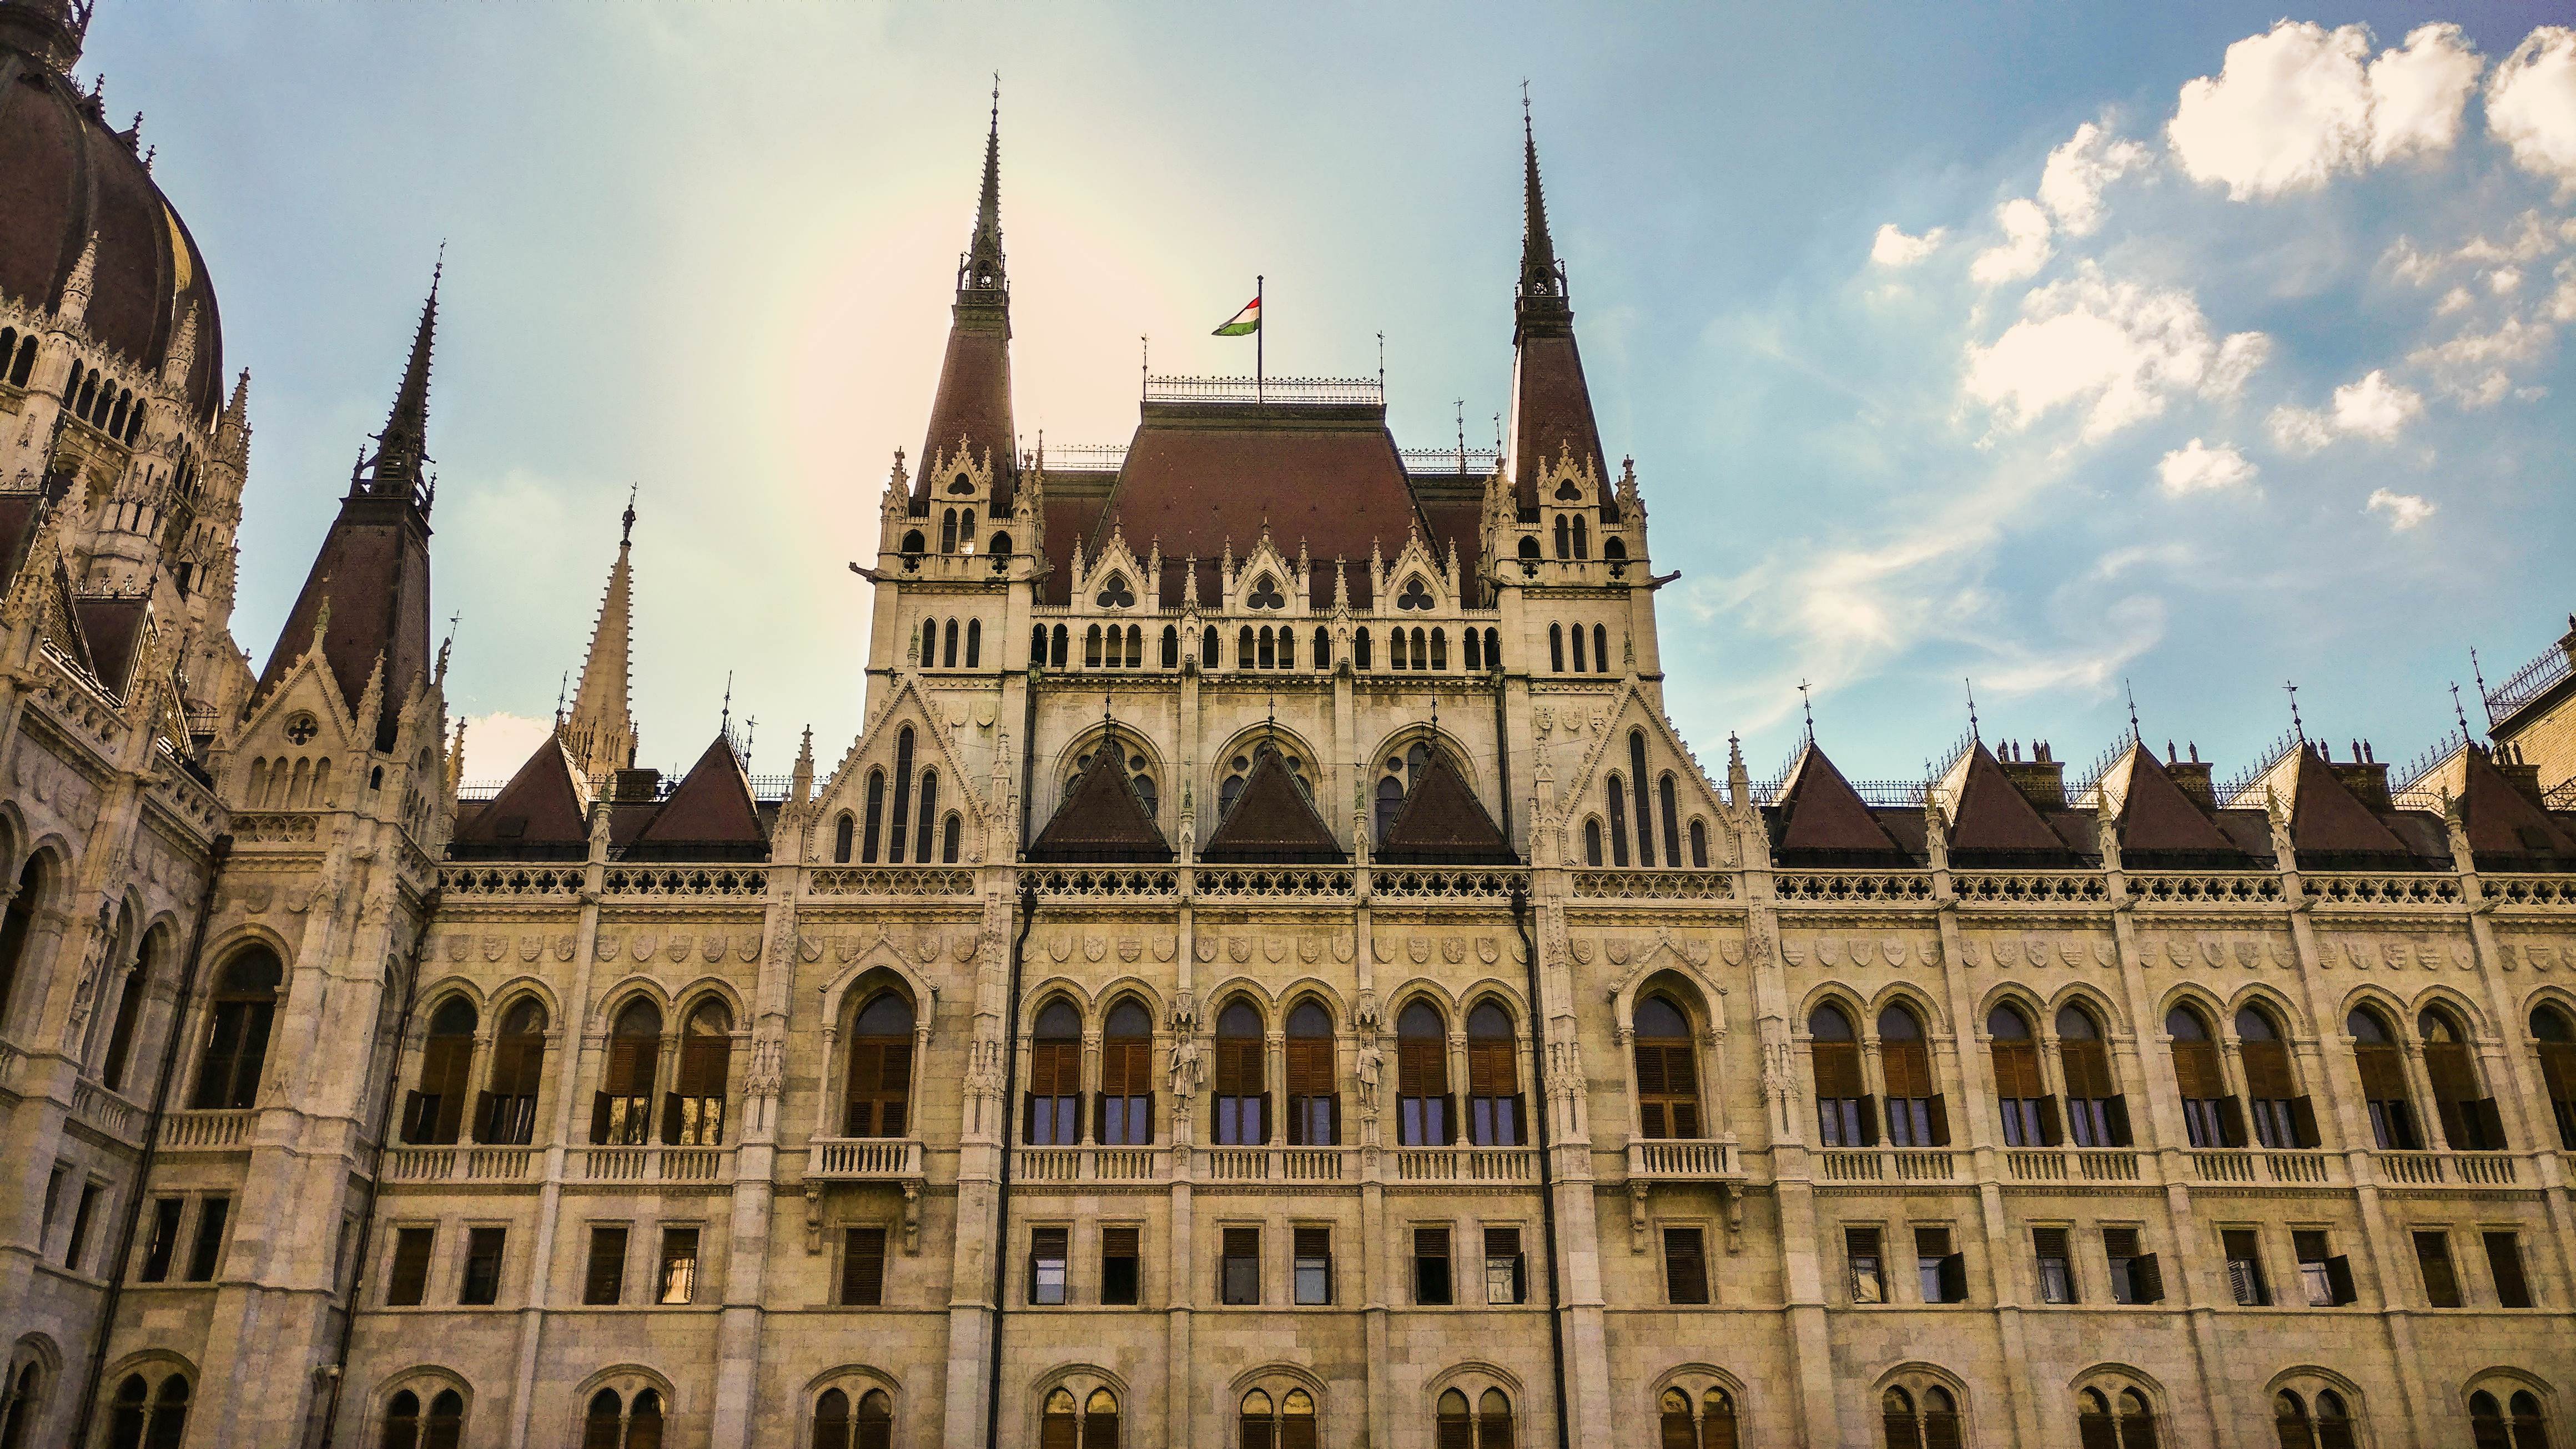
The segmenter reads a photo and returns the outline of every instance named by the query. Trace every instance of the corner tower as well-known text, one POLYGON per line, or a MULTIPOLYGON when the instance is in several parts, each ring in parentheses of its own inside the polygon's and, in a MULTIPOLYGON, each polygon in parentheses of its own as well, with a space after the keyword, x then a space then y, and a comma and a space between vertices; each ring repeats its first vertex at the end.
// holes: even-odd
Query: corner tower
MULTIPOLYGON (((991 519, 1011 513, 1017 482, 1016 446, 1011 407, 1008 287, 999 214, 998 85, 995 90, 976 221, 959 268, 951 327, 912 496, 914 514, 923 514, 934 502, 975 510, 964 516, 991 519)), ((954 543, 961 551, 974 552, 972 523, 954 543)))

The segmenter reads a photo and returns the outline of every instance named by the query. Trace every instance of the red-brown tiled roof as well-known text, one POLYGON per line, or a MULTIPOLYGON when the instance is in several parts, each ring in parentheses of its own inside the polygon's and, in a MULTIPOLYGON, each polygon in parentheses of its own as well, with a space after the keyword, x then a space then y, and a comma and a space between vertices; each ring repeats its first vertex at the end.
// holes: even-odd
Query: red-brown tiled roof
POLYGON ((1511 846, 1475 793, 1444 752, 1434 749, 1423 777, 1407 796, 1377 847, 1380 854, 1392 860, 1453 861, 1464 863, 1506 863, 1514 858, 1511 846))
POLYGON ((1285 766, 1284 757, 1277 750, 1261 750, 1235 802, 1199 851, 1201 858, 1212 862, 1341 861, 1347 855, 1317 812, 1310 797, 1285 766))
POLYGON ((1824 753, 1810 740, 1801 752, 1779 799, 1776 850, 1785 860, 1801 855, 1834 859, 1876 859, 1891 863, 1906 855, 1824 753))
POLYGON ((2233 842, 2168 773, 2152 752, 2134 740, 2130 752, 2104 783, 2121 796, 2118 818, 2118 836, 2124 857, 2129 853, 2241 854, 2233 842))
POLYGON ((955 306, 924 447, 915 464, 921 470, 914 483, 913 502, 932 504, 946 489, 954 473, 931 476, 934 461, 954 458, 962 437, 975 463, 989 461, 995 478, 990 514, 1006 518, 1012 506, 1017 473, 1016 442, 1011 411, 1008 308, 961 298, 955 306))
POLYGON ((1541 507, 1538 485, 1540 471, 1569 455, 1578 469, 1588 462, 1597 485, 1592 502, 1606 511, 1610 506, 1611 477, 1603 454, 1578 348, 1569 322, 1564 328, 1526 326, 1516 348, 1511 425, 1513 482, 1518 506, 1525 511, 1541 507))
POLYGON ((357 709, 379 654, 385 662, 384 706, 378 719, 358 721, 361 731, 373 731, 376 749, 391 749, 403 703, 427 677, 431 664, 430 580, 427 523, 408 499, 354 494, 344 499, 260 678, 257 694, 264 696, 277 685, 308 646, 326 597, 330 612, 323 644, 324 659, 349 709, 357 709))
POLYGON ((2300 856, 2385 855, 2412 855, 2407 845, 2349 791, 2313 747, 2302 742, 2294 778, 2290 833, 2294 849, 2300 856))
POLYGON ((1978 740, 1945 781, 1953 800, 1948 846, 1952 852, 2064 852, 2066 844, 2009 778, 1983 742, 1978 740))
POLYGON ((1174 854, 1132 785, 1125 767, 1124 750, 1106 747, 1094 749, 1090 763, 1077 778, 1061 804, 1026 853, 1031 860, 1169 861, 1174 854))
POLYGON ((575 769, 558 740, 550 733, 504 786, 468 819, 461 820, 452 839, 460 854, 469 856, 530 847, 553 847, 552 854, 577 853, 587 845, 586 807, 575 769))
POLYGON ((2473 854, 2479 858, 2547 856, 2576 861, 2576 837, 2529 798, 2492 763, 2485 751, 2473 746, 2465 751, 2463 792, 2460 803, 2466 836, 2473 854))
POLYGON ((125 598, 83 598, 74 600, 74 609, 90 649, 92 665, 98 679, 121 698, 128 695, 133 684, 131 677, 149 610, 148 601, 141 597, 125 598))
POLYGON ((640 847, 702 846, 763 847, 768 841, 748 779, 728 739, 721 734, 713 740, 634 841, 640 847))

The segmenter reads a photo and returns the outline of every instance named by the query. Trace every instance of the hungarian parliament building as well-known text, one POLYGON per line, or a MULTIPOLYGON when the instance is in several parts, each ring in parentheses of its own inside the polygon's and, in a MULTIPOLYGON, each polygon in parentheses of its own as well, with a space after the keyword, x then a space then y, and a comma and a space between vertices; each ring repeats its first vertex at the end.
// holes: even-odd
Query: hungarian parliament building
POLYGON ((862 730, 755 777, 733 732, 643 750, 628 701, 637 517, 596 538, 607 579, 575 696, 506 783, 467 786, 431 601, 430 381, 438 292, 384 349, 393 405, 350 476, 256 485, 341 492, 337 515, 258 670, 231 630, 251 440, 248 375, 227 373, 212 267, 79 64, 85 2, 0 0, 0 1449, 928 1449, 1734 1449, 1738 1446, 2071 1449, 2537 1449, 2576 1440, 2576 632, 2482 696, 2483 720, 2394 773, 2371 746, 2289 737, 2226 768, 2131 729, 2089 761, 1969 730, 1922 781, 1850 780, 1812 726, 1776 772, 1679 733, 1667 713, 1646 475, 1600 436, 1527 133, 1522 251, 1511 286, 1510 417, 1498 451, 1400 448, 1378 382, 1147 377, 1129 443, 1050 456, 1016 431, 996 120, 921 446, 896 452, 857 569, 873 586, 862 730))

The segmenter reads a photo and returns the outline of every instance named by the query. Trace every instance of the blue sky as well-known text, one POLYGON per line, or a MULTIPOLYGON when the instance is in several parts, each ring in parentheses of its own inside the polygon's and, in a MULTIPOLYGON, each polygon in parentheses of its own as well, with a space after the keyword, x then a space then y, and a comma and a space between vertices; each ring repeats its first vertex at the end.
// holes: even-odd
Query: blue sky
MULTIPOLYGON (((1736 728, 1760 773, 1788 750, 1808 679, 1822 738, 1855 777, 1911 777, 1963 727, 1969 679, 1989 738, 2046 738, 2080 761, 2123 728, 2131 681, 2148 735, 2194 741, 2227 772, 2284 728, 2289 678, 2311 731, 2401 760, 2446 728, 2474 644, 2494 681, 2554 640, 2572 606, 2568 329, 2576 326, 2576 32, 2533 30, 2533 6, 2273 8, 1857 7, 1144 7, 818 4, 391 6, 105 0, 84 58, 120 119, 135 109, 220 288, 229 364, 251 367, 254 444, 237 638, 263 661, 366 432, 380 426, 437 243, 449 248, 432 422, 438 613, 461 609, 450 707, 470 716, 544 717, 586 643, 628 483, 640 484, 635 693, 647 762, 690 759, 713 730, 729 669, 737 715, 758 716, 757 769, 783 770, 804 723, 828 760, 860 723, 867 599, 842 562, 865 551, 892 450, 918 448, 972 201, 991 71, 1003 73, 1004 219, 1013 279, 1018 422, 1053 443, 1124 441, 1142 333, 1160 371, 1234 371, 1243 345, 1206 336, 1266 272, 1274 373, 1367 373, 1383 331, 1394 428, 1408 446, 1490 435, 1509 382, 1509 301, 1519 241, 1518 82, 1526 76, 1606 447, 1636 457, 1659 568, 1684 570, 1661 613, 1673 713, 1707 759, 1736 728)), ((505 774, 531 741, 497 717, 469 745, 469 776, 505 774)))

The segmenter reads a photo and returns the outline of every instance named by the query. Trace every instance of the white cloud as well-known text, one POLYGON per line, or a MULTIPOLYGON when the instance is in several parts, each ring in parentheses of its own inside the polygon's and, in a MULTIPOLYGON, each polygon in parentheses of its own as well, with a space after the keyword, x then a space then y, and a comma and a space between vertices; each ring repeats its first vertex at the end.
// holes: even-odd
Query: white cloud
POLYGON ((2017 198, 1998 207, 1997 218, 2006 240, 1978 255, 1971 266, 1971 276, 1978 284, 1989 286, 2033 276, 2054 253, 2049 239, 2051 228, 2047 213, 2034 201, 2017 198))
POLYGON ((2252 332, 2216 340, 2191 293, 2105 280, 2097 266, 2087 261, 2077 275, 2032 291, 2023 301, 2023 315, 1990 346, 1969 345, 1964 387, 1968 396, 1993 410, 2004 429, 2022 430, 2059 407, 2080 407, 2084 414, 2083 437, 2089 442, 2161 412, 2173 395, 2196 393, 2211 397, 2232 396, 2267 353, 2267 340, 2252 332))
POLYGON ((2366 512, 2385 514, 2392 531, 2404 532, 2417 527, 2438 511, 2438 506, 2421 496, 2398 493, 2385 488, 2374 490, 2367 500, 2366 512))
POLYGON ((2546 257, 2576 241, 2576 217, 2546 217, 2536 210, 2523 212, 2515 229, 2498 242, 2481 233, 2451 251, 2425 251, 2410 238, 2401 236, 2385 253, 2383 260, 2397 278, 2421 287, 2454 268, 2508 270, 2546 257))
POLYGON ((2133 140, 2113 140, 2104 127, 2088 121, 2079 126, 2071 138, 2049 153, 2039 188, 2039 198, 2069 236, 2086 236, 2098 229, 2102 217, 2101 192, 2112 181, 2148 163, 2151 155, 2145 146, 2133 140))
POLYGON ((2197 78, 2183 86, 2167 135, 2181 165, 2196 181, 2223 183, 2232 199, 2251 200, 2321 186, 2334 176, 2404 156, 2439 153, 2455 144, 2465 103, 2481 64, 2455 25, 2423 25, 2408 36, 2405 46, 2370 61, 2371 33, 2359 24, 2328 31, 2315 23, 2283 21, 2266 33, 2228 46, 2219 76, 2197 78))
POLYGON ((2542 315, 2553 322, 2576 322, 2576 258, 2559 262, 2554 274, 2557 285, 2551 297, 2543 306, 2542 315))
POLYGON ((2490 131, 2509 144, 2515 162, 2526 170, 2556 180, 2562 194, 2576 193, 2576 29, 2561 27, 2536 28, 2496 69, 2487 86, 2486 105, 2490 131))
POLYGON ((2423 409, 2422 394, 2389 379, 2384 369, 2375 369, 2359 380, 2336 388, 2327 409, 2310 410, 2284 406, 2276 409, 2267 422, 2275 443, 2286 451, 2305 453, 2315 452, 2342 436, 2358 436, 2384 443, 2393 441, 2423 409))
POLYGON ((2196 436, 2185 447, 2166 453, 2158 465, 2159 486, 2167 496, 2181 497, 2196 493, 2233 490, 2251 484, 2260 470, 2231 445, 2208 446, 2196 436))
POLYGON ((512 776, 553 730, 550 721, 502 712, 466 717, 464 753, 460 778, 467 783, 499 783, 512 776))
MULTIPOLYGON (((2518 317, 2509 317, 2491 331, 2463 333, 2443 343, 2419 349, 2409 355, 2408 362, 2429 372, 2438 388, 2467 407, 2480 408, 2501 400, 2512 388, 2511 370, 2539 358, 2554 342, 2554 328, 2546 322, 2528 322, 2518 317)), ((2553 317, 2563 300, 2576 312, 2576 297, 2553 296, 2548 307, 2553 317)), ((2576 277, 2571 277, 2568 288, 2576 288, 2576 277)))
POLYGON ((1871 260, 1876 264, 1893 268, 1909 267, 1925 259, 1940 245, 1946 235, 1947 228, 1935 227, 1921 236, 1908 235, 1892 222, 1878 228, 1870 253, 1871 260))

